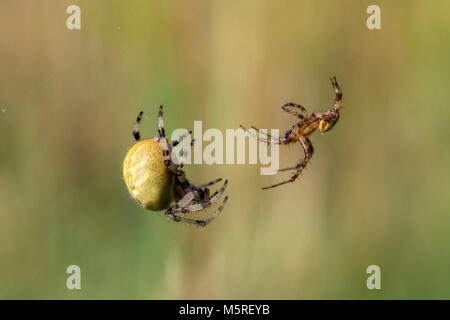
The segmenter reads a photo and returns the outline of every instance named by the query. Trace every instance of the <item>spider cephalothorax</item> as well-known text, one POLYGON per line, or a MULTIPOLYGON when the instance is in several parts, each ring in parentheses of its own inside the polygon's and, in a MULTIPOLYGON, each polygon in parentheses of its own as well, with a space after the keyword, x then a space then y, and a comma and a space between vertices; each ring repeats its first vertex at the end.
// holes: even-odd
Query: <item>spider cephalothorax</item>
MULTIPOLYGON (((335 102, 333 107, 329 110, 325 112, 315 112, 308 116, 305 108, 300 105, 293 103, 287 103, 281 107, 285 111, 299 118, 299 122, 295 124, 292 128, 285 133, 284 137, 279 137, 273 138, 268 134, 264 137, 255 136, 254 132, 246 129, 241 125, 241 127, 249 133, 253 135, 260 141, 265 142, 268 144, 276 144, 285 145, 291 143, 300 142, 305 154, 305 158, 299 163, 296 166, 282 169, 278 171, 296 170, 290 179, 284 181, 271 186, 265 187, 262 189, 267 189, 282 185, 296 180, 300 175, 310 160, 313 154, 313 147, 309 139, 310 136, 318 129, 322 132, 327 132, 335 125, 339 118, 342 98, 342 93, 335 76, 331 80, 332 85, 335 92, 335 102)), ((258 128, 252 127, 254 129, 258 131, 258 128)))
MULTIPOLYGON (((171 148, 165 135, 163 120, 163 106, 159 109, 158 138, 140 140, 139 126, 144 112, 140 112, 133 130, 133 134, 137 142, 128 152, 123 163, 123 172, 125 181, 131 196, 135 199, 144 207, 152 211, 167 209, 165 213, 166 217, 174 221, 200 226, 206 226, 221 212, 228 198, 224 198, 223 202, 210 218, 203 220, 197 220, 181 216, 181 215, 206 209, 216 202, 225 191, 227 184, 227 180, 225 180, 222 187, 211 196, 208 187, 222 180, 218 179, 199 186, 191 184, 186 178, 183 169, 183 163, 188 151, 184 151, 178 165, 173 162, 171 156, 171 148), (175 200, 175 205, 171 205, 175 200)), ((177 145, 184 139, 191 134, 190 130, 172 143, 172 147, 177 145)), ((194 141, 192 139, 191 147, 194 141)))

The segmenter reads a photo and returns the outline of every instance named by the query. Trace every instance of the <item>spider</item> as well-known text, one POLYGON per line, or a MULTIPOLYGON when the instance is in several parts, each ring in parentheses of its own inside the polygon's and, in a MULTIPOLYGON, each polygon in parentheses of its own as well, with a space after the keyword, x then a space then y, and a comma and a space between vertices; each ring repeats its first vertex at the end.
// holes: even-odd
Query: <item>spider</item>
MULTIPOLYGON (((260 141, 270 144, 275 144, 286 145, 290 143, 300 142, 305 154, 305 158, 295 166, 278 170, 278 172, 284 171, 295 170, 295 172, 289 179, 273 185, 262 188, 263 190, 275 187, 295 181, 300 175, 309 162, 313 154, 313 147, 309 137, 318 129, 322 132, 327 132, 335 125, 339 118, 342 98, 342 93, 335 76, 330 80, 335 93, 335 102, 332 108, 325 112, 315 112, 308 116, 306 110, 303 106, 291 102, 284 104, 281 108, 285 111, 299 118, 301 120, 293 126, 292 129, 288 130, 283 138, 277 137, 273 139, 270 134, 266 134, 266 137, 259 137, 252 131, 248 130, 241 125, 241 127, 260 141)), ((259 132, 259 129, 252 126, 252 128, 259 132)))
MULTIPOLYGON (((170 146, 166 137, 163 122, 163 106, 159 108, 158 137, 141 140, 139 130, 143 112, 139 113, 133 129, 133 135, 137 143, 130 148, 124 160, 123 167, 123 173, 126 185, 132 197, 140 203, 144 208, 154 211, 166 209, 164 216, 173 221, 204 227, 217 217, 224 207, 228 199, 227 195, 221 204, 209 219, 199 220, 183 217, 183 214, 200 211, 209 207, 216 202, 225 191, 228 181, 225 180, 220 190, 211 195, 208 187, 222 180, 221 178, 198 186, 191 184, 186 178, 183 168, 183 163, 189 151, 184 150, 178 164, 173 163, 171 156, 171 149, 193 133, 189 131, 182 135, 170 146), (175 200, 175 204, 171 205, 175 200)), ((191 141, 191 147, 195 141, 191 141)))

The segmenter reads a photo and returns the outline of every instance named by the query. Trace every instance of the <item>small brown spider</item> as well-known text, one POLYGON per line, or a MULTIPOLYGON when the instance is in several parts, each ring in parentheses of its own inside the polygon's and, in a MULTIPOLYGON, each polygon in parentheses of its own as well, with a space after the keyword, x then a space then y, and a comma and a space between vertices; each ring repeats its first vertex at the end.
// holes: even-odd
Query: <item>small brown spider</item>
MULTIPOLYGON (((163 122, 163 107, 161 106, 159 112, 158 132, 160 136, 150 139, 140 140, 139 126, 144 112, 140 112, 133 130, 133 134, 137 142, 131 147, 126 156, 123 165, 123 173, 126 185, 132 197, 145 208, 155 212, 166 208, 165 216, 173 221, 200 226, 205 226, 215 219, 222 210, 228 198, 224 198, 223 202, 210 218, 203 220, 198 220, 182 217, 181 215, 206 209, 216 202, 225 191, 227 184, 227 180, 225 180, 220 190, 211 195, 208 187, 222 180, 218 179, 202 185, 197 186, 190 183, 187 179, 183 170, 183 163, 188 151, 184 150, 178 165, 173 162, 171 156, 171 148, 177 145, 184 139, 190 135, 191 131, 187 132, 181 136, 170 146, 166 137, 163 122), (174 200, 176 205, 171 205, 174 200)), ((191 147, 195 141, 191 141, 191 147)))
MULTIPOLYGON (((315 112, 308 116, 305 108, 300 105, 293 103, 287 103, 281 107, 285 111, 299 118, 301 120, 293 126, 292 129, 286 132, 284 138, 279 137, 272 139, 271 135, 266 133, 266 138, 256 136, 253 131, 250 131, 241 125, 242 128, 262 142, 284 145, 291 143, 300 142, 305 154, 305 159, 295 166, 278 170, 278 172, 290 170, 297 170, 288 180, 266 187, 262 188, 263 190, 275 187, 295 181, 300 175, 310 160, 313 154, 313 147, 309 139, 310 136, 318 129, 322 132, 327 132, 335 125, 339 118, 342 98, 342 93, 335 77, 331 78, 331 82, 335 92, 335 104, 331 109, 325 112, 315 112), (290 109, 290 107, 295 108, 295 110, 290 109)), ((259 132, 259 128, 251 127, 259 132)))

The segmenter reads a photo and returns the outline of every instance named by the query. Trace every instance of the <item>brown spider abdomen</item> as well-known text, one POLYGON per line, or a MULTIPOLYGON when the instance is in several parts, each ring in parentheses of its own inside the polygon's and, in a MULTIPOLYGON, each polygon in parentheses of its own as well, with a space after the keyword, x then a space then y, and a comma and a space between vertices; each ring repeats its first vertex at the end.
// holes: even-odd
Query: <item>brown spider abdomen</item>
POLYGON ((157 138, 141 140, 130 148, 123 162, 123 175, 128 189, 132 197, 140 203, 144 207, 152 211, 159 211, 168 207, 173 199, 173 195, 174 175, 168 169, 164 162, 163 155, 163 149, 157 138))

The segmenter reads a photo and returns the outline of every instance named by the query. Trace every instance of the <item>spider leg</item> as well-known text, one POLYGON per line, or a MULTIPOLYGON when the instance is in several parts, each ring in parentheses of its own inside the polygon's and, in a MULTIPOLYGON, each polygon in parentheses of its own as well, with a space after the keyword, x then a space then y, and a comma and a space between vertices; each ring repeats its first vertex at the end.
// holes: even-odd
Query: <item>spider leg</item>
POLYGON ((341 101, 342 101, 342 97, 343 95, 339 85, 335 76, 334 75, 331 79, 331 83, 336 95, 335 98, 336 101, 334 106, 336 110, 339 110, 341 101))
POLYGON ((282 106, 287 107, 294 107, 299 109, 303 112, 307 113, 307 109, 302 106, 298 104, 290 102, 287 103, 282 106))
MULTIPOLYGON (((267 138, 268 140, 272 140, 272 135, 267 132, 262 131, 254 126, 251 126, 251 128, 257 131, 260 135, 263 134, 267 137, 265 138, 261 138, 265 140, 262 142, 267 142, 267 138)), ((248 130, 246 131, 249 133, 251 133, 248 130)), ((251 135, 254 137, 256 137, 253 134, 251 135)), ((243 129, 245 128, 241 126, 243 129)), ((263 140, 257 139, 261 141, 263 140)))
POLYGON ((183 134, 176 140, 172 142, 172 146, 174 147, 176 146, 183 141, 186 137, 191 135, 192 133, 192 131, 190 130, 187 132, 186 132, 183 134))
MULTIPOLYGON (((219 178, 217 179, 204 184, 197 186, 198 189, 202 190, 203 194, 203 198, 210 198, 210 191, 208 188, 208 187, 217 183, 218 182, 222 181, 222 178, 219 178)), ((214 196, 219 192, 217 191, 212 195, 214 196)))
POLYGON ((184 165, 184 161, 187 156, 189 152, 188 150, 184 150, 181 157, 179 161, 179 163, 177 167, 177 171, 182 171, 182 169, 184 165))
POLYGON ((223 194, 226 188, 228 182, 229 181, 225 180, 223 185, 220 190, 215 192, 212 197, 202 202, 184 206, 185 207, 180 207, 176 206, 168 210, 169 211, 173 213, 181 212, 182 213, 188 213, 202 210, 209 207, 210 206, 217 201, 219 197, 223 194))
POLYGON ((188 192, 176 203, 174 207, 169 209, 171 212, 173 208, 182 208, 189 204, 195 197, 195 195, 193 191, 189 191, 191 192, 188 192))
POLYGON ((190 149, 192 148, 195 141, 195 139, 194 139, 191 141, 190 148, 188 149, 183 150, 182 156, 181 157, 179 161, 179 163, 177 167, 177 171, 181 173, 184 165, 184 161, 187 156, 189 153, 190 149))
MULTIPOLYGON (((261 142, 264 142, 268 144, 278 144, 283 145, 287 144, 291 142, 291 139, 287 138, 283 138, 277 137, 273 139, 272 139, 270 134, 266 133, 267 137, 267 138, 262 137, 258 137, 256 134, 249 130, 244 127, 245 126, 240 125, 241 128, 251 135, 256 139, 261 142)), ((251 127, 255 129, 257 128, 253 127, 251 127)), ((262 131, 258 131, 258 133, 260 132, 262 131)))
MULTIPOLYGON (((263 190, 279 186, 288 183, 295 181, 299 176, 307 165, 311 158, 313 154, 313 147, 309 139, 301 137, 300 140, 301 143, 305 153, 305 157, 303 161, 296 166, 295 169, 297 170, 295 174, 289 179, 273 185, 266 187, 262 188, 263 190)), ((286 168, 287 170, 291 168, 286 168)))
POLYGON ((171 220, 175 222, 178 222, 192 225, 204 227, 205 226, 212 222, 219 214, 223 209, 228 199, 228 196, 226 196, 223 201, 221 205, 219 207, 213 214, 210 218, 203 220, 198 220, 190 219, 178 216, 171 212, 167 211, 166 210, 165 216, 171 220))
POLYGON ((295 116, 304 121, 306 120, 306 117, 303 115, 293 110, 291 110, 287 108, 284 106, 280 107, 285 111, 295 116))
MULTIPOLYGON (((272 139, 271 134, 267 133, 269 132, 259 131, 261 130, 255 127, 256 126, 251 126, 251 128, 258 132, 260 134, 264 134, 266 137, 267 138, 270 140, 272 139)), ((241 128, 245 129, 244 128, 244 127, 241 126, 241 128)), ((248 129, 247 132, 249 132, 248 129)))
MULTIPOLYGON (((256 131, 258 131, 259 134, 260 132, 260 129, 254 126, 252 126, 250 127, 256 131)), ((264 133, 269 139, 271 139, 271 135, 267 132, 262 132, 260 133, 264 133)), ((244 127, 242 126, 240 127, 244 129, 244 127)))
POLYGON ((292 166, 294 167, 289 167, 280 169, 276 172, 280 172, 287 171, 297 169, 298 166, 292 166))
POLYGON ((161 105, 159 110, 158 123, 159 142, 161 142, 163 150, 163 157, 165 165, 168 167, 171 165, 170 153, 169 144, 167 139, 165 135, 164 125, 163 118, 163 106, 161 105))
POLYGON ((198 186, 199 189, 202 189, 210 186, 215 184, 216 183, 221 181, 222 179, 223 178, 219 178, 217 179, 209 182, 198 186))
MULTIPOLYGON (((282 168, 283 169, 278 169, 277 172, 289 171, 290 170, 295 170, 300 166, 301 162, 300 163, 294 166, 290 167, 282 168)), ((286 137, 289 137, 292 133, 293 130, 290 130, 286 132, 286 137)), ((310 147, 312 151, 313 149, 312 144, 310 147)), ((302 124, 300 123, 299 123, 300 125, 302 124)), ((295 126, 294 127, 295 129, 295 126)), ((308 140, 309 142, 309 139, 308 140)))
POLYGON ((306 121, 306 116, 296 111, 289 108, 290 107, 294 107, 299 109, 306 114, 307 113, 306 109, 302 106, 294 103, 285 103, 281 108, 285 111, 295 116, 304 121, 306 121))
POLYGON ((143 112, 142 110, 138 115, 136 122, 133 128, 133 135, 136 141, 139 141, 140 139, 140 131, 139 133, 140 126, 140 122, 142 118, 143 112))

